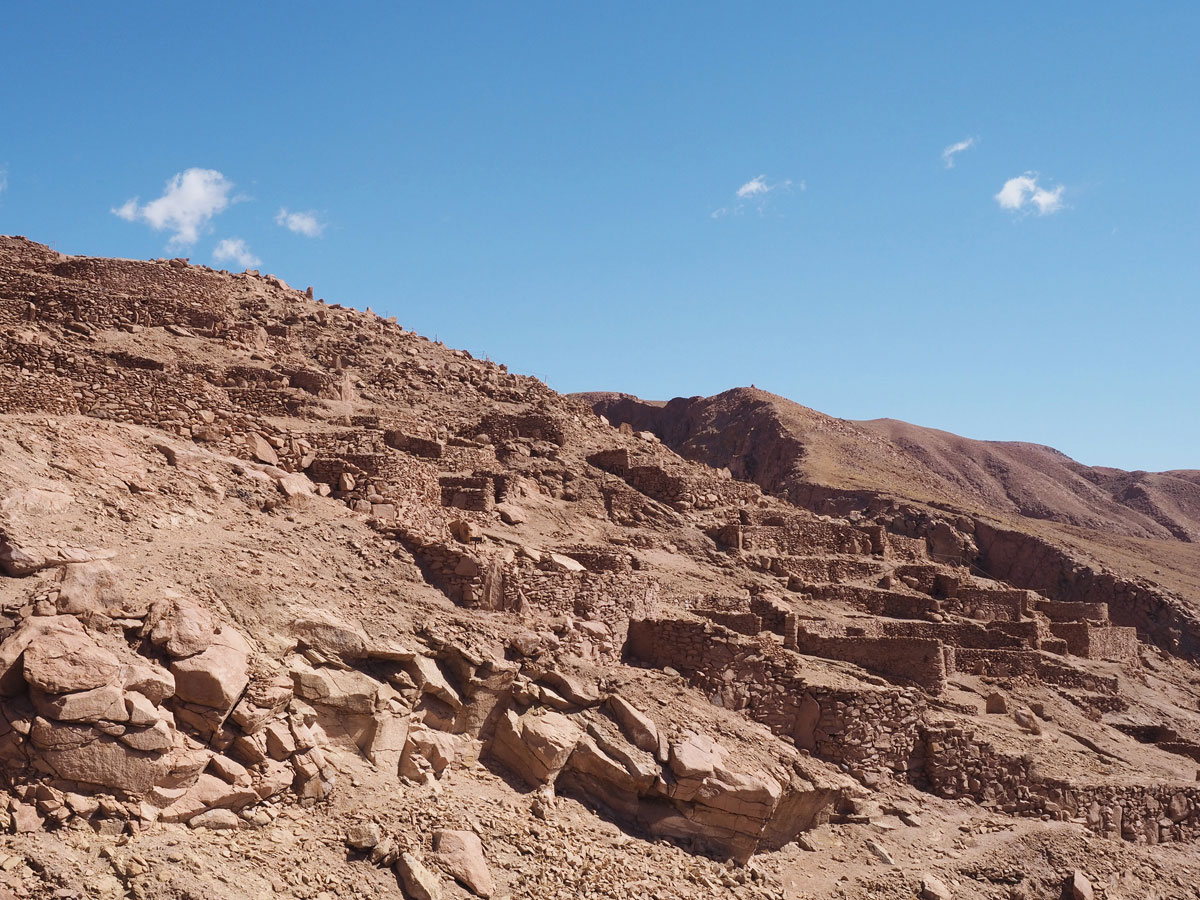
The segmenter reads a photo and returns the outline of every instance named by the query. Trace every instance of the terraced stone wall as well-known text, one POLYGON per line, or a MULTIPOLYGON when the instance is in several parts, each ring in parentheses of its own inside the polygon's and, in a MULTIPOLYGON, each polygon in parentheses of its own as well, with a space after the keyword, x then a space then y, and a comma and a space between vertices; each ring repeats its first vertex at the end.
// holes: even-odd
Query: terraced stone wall
POLYGON ((980 551, 980 563, 991 576, 1017 586, 1038 591, 1056 602, 1106 603, 1113 624, 1135 628, 1168 652, 1190 659, 1200 659, 1200 617, 1185 607, 1181 600, 1149 585, 1122 579, 1111 573, 1099 571, 1072 558, 1063 551, 1035 537, 977 522, 974 535, 980 551))
POLYGON ((673 667, 718 705, 742 711, 820 758, 843 765, 855 775, 906 774, 916 765, 920 742, 917 723, 925 702, 918 692, 903 688, 843 688, 816 682, 803 676, 801 658, 766 639, 746 638, 713 623, 691 618, 658 618, 631 621, 624 654, 629 661, 658 668, 673 667))
POLYGON ((1136 629, 1125 627, 1096 627, 1085 622, 1063 622, 1050 625, 1051 632, 1065 642, 1068 650, 1071 654, 1090 659, 1103 659, 1133 662, 1138 659, 1138 646, 1136 629))
POLYGON ((1017 757, 999 752, 991 744, 980 740, 970 729, 954 726, 930 726, 926 731, 925 771, 930 789, 947 798, 968 797, 978 803, 993 803, 1009 815, 1046 816, 1063 820, 1082 817, 1091 831, 1112 838, 1152 844, 1174 841, 1190 841, 1200 836, 1200 787, 1194 784, 1184 785, 1089 786, 1040 776, 1031 757, 1017 757))
POLYGON ((955 671, 995 677, 1007 677, 1030 676, 1061 687, 1085 690, 1090 692, 1112 694, 1118 689, 1116 677, 1095 675, 1061 663, 1057 663, 1037 651, 1021 650, 955 648, 955 671))
POLYGON ((656 610, 661 586, 656 578, 636 572, 568 572, 533 569, 511 563, 503 571, 502 608, 519 610, 528 604, 545 613, 604 623, 618 645, 624 642, 631 619, 644 617, 656 610))

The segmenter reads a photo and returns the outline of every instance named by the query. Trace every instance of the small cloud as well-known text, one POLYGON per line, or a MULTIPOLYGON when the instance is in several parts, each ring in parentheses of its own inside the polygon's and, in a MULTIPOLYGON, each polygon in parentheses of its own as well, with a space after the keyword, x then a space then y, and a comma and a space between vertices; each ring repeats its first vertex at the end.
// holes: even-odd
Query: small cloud
POLYGON ((744 184, 736 191, 736 196, 741 199, 769 193, 772 188, 766 184, 764 175, 759 175, 744 184))
POLYGON ((139 211, 136 198, 128 201, 120 207, 112 208, 110 212, 127 221, 135 221, 138 217, 139 211))
POLYGON ((1007 180, 1001 189, 994 197, 1001 208, 1019 212, 1031 207, 1036 209, 1038 216, 1045 216, 1056 212, 1063 208, 1062 198, 1066 190, 1061 184, 1049 190, 1038 184, 1038 174, 1034 172, 1027 172, 1019 176, 1007 180))
POLYGON ((0 166, 0 193, 3 193, 7 189, 8 183, 8 170, 7 166, 0 166))
POLYGON ((1046 215, 1056 212, 1062 208, 1062 198, 1065 188, 1060 185, 1051 190, 1046 190, 1039 188, 1032 194, 1032 201, 1037 208, 1039 215, 1046 215))
MULTIPOLYGON (((748 205, 753 207, 761 216, 764 212, 770 195, 777 191, 788 192, 794 183, 789 179, 772 184, 768 183, 765 175, 759 175, 744 183, 735 191, 734 198, 735 202, 728 206, 718 208, 712 212, 711 218, 719 218, 729 215, 741 215, 748 205)), ((798 188, 802 191, 806 190, 805 182, 801 181, 798 188)))
POLYGON ((262 261, 252 253, 244 240, 240 238, 225 238, 218 242, 213 252, 214 259, 218 262, 233 262, 245 269, 259 266, 262 261))
POLYGON ((978 143, 978 139, 972 136, 946 147, 942 152, 942 159, 946 169, 954 168, 955 162, 954 157, 958 154, 970 149, 978 143))
POLYGON ((141 207, 136 196, 110 212, 127 221, 144 221, 156 230, 168 230, 173 232, 167 246, 172 248, 191 245, 197 241, 201 232, 215 216, 226 209, 234 200, 230 197, 234 184, 218 171, 209 169, 191 168, 175 175, 165 183, 163 195, 141 207))
POLYGON ((299 212, 293 212, 281 207, 274 220, 277 225, 284 227, 295 233, 310 237, 318 237, 324 232, 325 224, 320 222, 315 212, 311 211, 299 212))

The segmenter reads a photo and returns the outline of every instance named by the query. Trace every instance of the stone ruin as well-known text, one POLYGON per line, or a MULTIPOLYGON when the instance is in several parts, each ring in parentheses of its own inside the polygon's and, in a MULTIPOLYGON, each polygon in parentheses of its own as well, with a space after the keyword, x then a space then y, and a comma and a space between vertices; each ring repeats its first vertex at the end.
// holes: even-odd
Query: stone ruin
MULTIPOLYGON (((638 832, 743 861, 835 816, 865 789, 895 780, 947 798, 967 798, 1009 814, 1081 821, 1096 834, 1142 842, 1194 840, 1200 830, 1200 792, 1195 785, 1119 785, 1046 776, 1030 761, 976 735, 969 710, 944 700, 957 674, 1051 686, 1084 710, 1120 709, 1119 677, 1087 663, 1104 660, 1133 671, 1139 664, 1139 630, 1126 619, 1141 597, 1114 586, 1087 596, 1032 582, 1015 553, 999 579, 971 569, 954 528, 941 521, 919 533, 887 523, 828 520, 764 498, 756 487, 679 459, 645 435, 579 422, 539 384, 459 353, 425 353, 432 346, 396 325, 290 297, 286 316, 268 308, 252 275, 231 277, 249 293, 231 295, 230 278, 171 264, 65 260, 47 251, 39 265, 53 277, 88 278, 68 301, 32 275, 8 275, 0 300, 0 407, 13 412, 85 416, 147 427, 239 462, 275 494, 262 508, 329 499, 359 513, 457 607, 504 622, 512 637, 504 647, 428 632, 412 648, 374 641, 356 624, 308 610, 293 623, 294 652, 272 657, 201 605, 177 594, 130 606, 117 569, 91 551, 0 531, 0 569, 13 578, 57 569, 59 586, 0 626, 0 755, 17 827, 59 826, 76 816, 113 832, 163 822, 218 823, 232 815, 271 817, 273 796, 311 806, 336 788, 327 746, 351 747, 399 784, 435 781, 461 756, 475 751, 549 805, 560 791, 638 832), (618 529, 690 528, 693 558, 751 584, 744 592, 680 590, 644 559, 637 542, 499 540, 495 528, 520 526, 528 492, 569 505, 618 529), (681 680, 716 706, 784 739, 762 754, 659 719, 606 686, 604 667, 622 665, 681 680), (88 352, 88 343, 104 328, 137 335, 154 328, 185 342, 221 342, 260 360, 184 362, 154 351, 88 352), (408 411, 425 395, 456 398, 440 418, 408 411), (37 323, 54 323, 80 342, 46 341, 37 323), (333 329, 378 335, 387 355, 333 329)), ((1200 749, 1170 730, 1145 736, 1164 749, 1200 759, 1200 749)), ((980 529, 976 539, 987 548, 1004 539, 980 529)), ((174 465, 184 451, 166 443, 160 450, 174 465)))

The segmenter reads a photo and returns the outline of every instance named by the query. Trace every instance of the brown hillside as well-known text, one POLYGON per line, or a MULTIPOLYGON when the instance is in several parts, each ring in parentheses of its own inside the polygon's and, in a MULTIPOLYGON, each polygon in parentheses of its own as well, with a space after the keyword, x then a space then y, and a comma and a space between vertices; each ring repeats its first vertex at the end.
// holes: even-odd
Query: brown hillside
POLYGON ((1028 443, 979 441, 890 419, 851 421, 834 418, 767 392, 751 388, 737 388, 712 397, 678 398, 665 403, 645 402, 625 395, 581 394, 610 419, 653 431, 686 456, 731 469, 736 477, 754 481, 767 490, 784 495, 794 488, 811 485, 876 492, 920 501, 946 504, 962 510, 1002 516, 1017 515, 1134 537, 1200 541, 1200 470, 1152 473, 1083 466, 1053 448, 1028 443))
MULTIPOLYGON (((1200 625, 1193 594, 1142 578, 1143 544, 1197 545, 1120 534, 1106 551, 1131 574, 1096 564, 1089 531, 1048 538, 1023 519, 968 515, 864 494, 872 471, 900 481, 920 470, 892 437, 801 409, 750 418, 732 401, 715 417, 675 418, 663 437, 693 457, 710 447, 718 466, 703 465, 528 378, 258 272, 231 274, 172 260, 141 261, 67 257, 19 237, 0 243, 0 900, 159 900, 573 898, 792 900, 1087 896, 1189 897, 1200 880, 1200 625), (822 486, 788 482, 809 464, 824 472, 822 486)), ((629 404, 630 418, 656 415, 648 404, 629 404)), ((928 475, 928 500, 948 482, 928 475)))

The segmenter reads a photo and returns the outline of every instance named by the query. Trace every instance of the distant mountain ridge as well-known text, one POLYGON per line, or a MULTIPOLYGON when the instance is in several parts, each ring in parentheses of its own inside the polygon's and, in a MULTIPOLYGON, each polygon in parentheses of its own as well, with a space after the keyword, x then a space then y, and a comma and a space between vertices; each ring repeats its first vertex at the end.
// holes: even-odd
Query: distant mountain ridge
POLYGON ((1200 470, 1180 470, 1155 473, 1086 466, 1049 447, 1030 443, 980 441, 891 419, 852 421, 835 418, 756 388, 736 388, 710 397, 676 398, 668 402, 645 401, 630 395, 598 392, 578 395, 616 424, 627 422, 638 430, 650 430, 683 456, 731 470, 736 477, 755 482, 766 490, 798 502, 816 487, 854 491, 865 491, 995 515, 1016 515, 1134 537, 1200 543, 1200 470))

